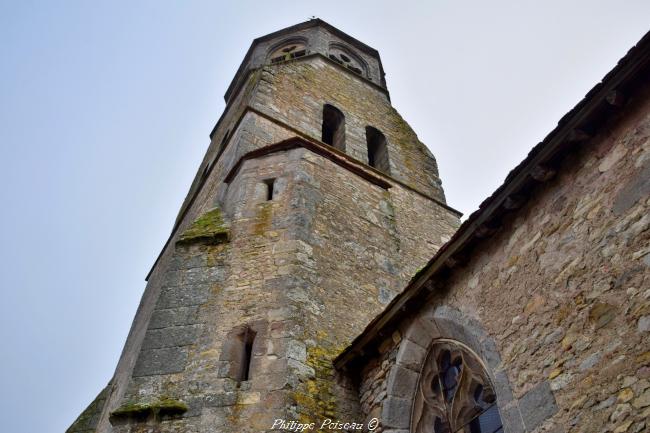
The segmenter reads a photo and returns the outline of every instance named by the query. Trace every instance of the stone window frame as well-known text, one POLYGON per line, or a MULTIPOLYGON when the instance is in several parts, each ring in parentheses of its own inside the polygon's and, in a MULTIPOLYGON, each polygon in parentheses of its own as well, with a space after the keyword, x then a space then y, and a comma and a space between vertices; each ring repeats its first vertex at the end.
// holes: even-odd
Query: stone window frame
MULTIPOLYGON (((465 344, 457 340, 446 338, 433 339, 427 350, 427 355, 421 369, 411 414, 411 432, 429 431, 435 418, 441 418, 450 422, 451 431, 458 432, 463 432, 474 423, 476 419, 498 407, 493 383, 487 372, 486 366, 480 356, 465 344), (440 378, 440 359, 436 359, 436 354, 439 356, 446 353, 457 357, 448 359, 449 367, 453 367, 454 358, 458 363, 457 371, 460 373, 454 378, 454 385, 446 384, 446 380, 451 378, 445 374, 440 378), (438 380, 439 387, 437 392, 421 383, 424 377, 429 384, 432 380, 438 380)), ((434 428, 433 432, 439 431, 434 428)))
POLYGON ((261 373, 259 356, 266 351, 265 343, 267 326, 266 321, 260 320, 238 325, 234 327, 229 331, 224 339, 219 360, 219 365, 218 377, 231 379, 237 388, 243 387, 248 388, 254 379, 261 373))
POLYGON ((370 79, 368 63, 359 55, 355 53, 352 49, 345 45, 337 42, 333 42, 329 44, 328 51, 328 57, 332 60, 336 62, 365 78, 370 79), (340 52, 358 64, 358 69, 349 63, 344 62, 335 56, 332 52, 333 49, 340 52))
POLYGON ((326 144, 343 152, 346 152, 346 117, 342 110, 332 103, 328 102, 323 104, 321 118, 322 122, 321 135, 321 140, 326 144), (325 128, 328 115, 338 117, 337 127, 333 130, 331 143, 327 143, 325 140, 325 128))
POLYGON ((367 157, 369 165, 379 171, 389 175, 391 174, 390 164, 391 156, 390 158, 389 144, 388 140, 384 133, 379 129, 371 125, 366 125, 365 129, 367 157))
POLYGON ((400 327, 402 338, 398 345, 395 361, 387 375, 386 397, 382 404, 381 422, 384 427, 384 433, 403 433, 412 432, 413 413, 416 393, 423 367, 430 349, 436 340, 446 339, 460 342, 473 351, 483 362, 485 371, 492 383, 497 396, 497 405, 505 432, 510 433, 530 433, 559 411, 554 396, 550 388, 550 384, 545 380, 537 384, 518 399, 514 397, 505 368, 501 361, 495 342, 483 328, 479 322, 456 309, 443 305, 426 308, 400 327))
POLYGON ((299 36, 292 36, 294 37, 287 38, 273 45, 267 50, 266 63, 275 64, 296 58, 303 57, 309 53, 309 42, 307 38, 299 36), (304 46, 303 48, 293 53, 289 53, 285 56, 273 56, 277 51, 292 44, 304 46))

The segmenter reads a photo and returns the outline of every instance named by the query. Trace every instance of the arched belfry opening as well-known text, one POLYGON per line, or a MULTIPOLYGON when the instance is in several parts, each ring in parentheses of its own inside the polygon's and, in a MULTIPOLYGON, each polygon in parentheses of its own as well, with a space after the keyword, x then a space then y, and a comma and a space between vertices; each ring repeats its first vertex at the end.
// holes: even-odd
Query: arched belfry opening
POLYGON ((323 108, 322 137, 323 142, 340 150, 345 151, 345 117, 341 111, 332 105, 326 104, 323 108))
POLYGON ((273 49, 268 56, 272 64, 278 63, 296 58, 305 56, 307 53, 307 46, 306 40, 300 39, 291 40, 285 41, 273 49))
POLYGON ((390 174, 390 170, 386 136, 377 129, 368 125, 366 128, 366 133, 368 157, 368 164, 373 167, 385 173, 390 174))

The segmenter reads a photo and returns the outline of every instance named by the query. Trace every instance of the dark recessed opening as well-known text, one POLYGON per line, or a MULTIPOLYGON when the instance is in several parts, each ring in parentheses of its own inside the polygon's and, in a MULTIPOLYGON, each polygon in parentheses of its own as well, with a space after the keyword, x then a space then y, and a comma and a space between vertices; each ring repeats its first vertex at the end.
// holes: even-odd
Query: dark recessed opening
POLYGON ((250 377, 251 365, 253 349, 253 345, 255 338, 256 334, 254 331, 247 327, 244 332, 242 339, 243 346, 242 349, 242 356, 240 366, 240 373, 238 377, 238 382, 247 381, 250 377))
POLYGON ((275 179, 265 179, 264 182, 266 186, 266 200, 268 201, 273 200, 274 196, 274 187, 275 179))
POLYGON ((390 173, 389 167, 388 150, 385 136, 380 131, 373 127, 367 125, 366 130, 367 145, 368 157, 368 164, 373 167, 388 174, 390 173))
POLYGON ((326 104, 323 108, 322 139, 323 142, 340 150, 345 150, 345 118, 342 112, 332 105, 326 104))
POLYGON ((343 61, 334 55, 330 53, 329 58, 340 64, 344 63, 343 62, 343 61))

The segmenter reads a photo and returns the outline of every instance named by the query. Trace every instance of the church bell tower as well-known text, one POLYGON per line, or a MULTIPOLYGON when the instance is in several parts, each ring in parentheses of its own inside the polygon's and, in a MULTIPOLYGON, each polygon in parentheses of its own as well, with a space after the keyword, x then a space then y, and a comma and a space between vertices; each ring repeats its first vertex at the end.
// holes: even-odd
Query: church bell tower
POLYGON ((326 418, 362 422, 355 380, 334 369, 332 361, 406 284, 457 228, 460 214, 446 204, 434 157, 391 105, 379 52, 317 18, 255 39, 225 94, 226 108, 210 134, 210 143, 167 241, 147 278, 147 285, 112 380, 67 432, 224 432, 233 433, 282 431, 276 419, 317 423, 326 418))

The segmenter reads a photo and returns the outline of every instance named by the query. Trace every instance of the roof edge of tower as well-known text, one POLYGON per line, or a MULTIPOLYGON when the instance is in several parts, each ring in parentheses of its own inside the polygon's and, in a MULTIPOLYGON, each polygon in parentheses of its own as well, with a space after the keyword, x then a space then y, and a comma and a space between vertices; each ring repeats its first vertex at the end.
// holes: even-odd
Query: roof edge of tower
POLYGON ((383 83, 384 70, 378 50, 362 42, 319 18, 314 18, 309 20, 290 26, 256 38, 252 42, 228 87, 224 95, 224 99, 227 104, 239 84, 241 76, 245 73, 246 66, 251 58, 253 52, 256 45, 282 35, 313 27, 321 26, 355 47, 377 58, 383 83))

